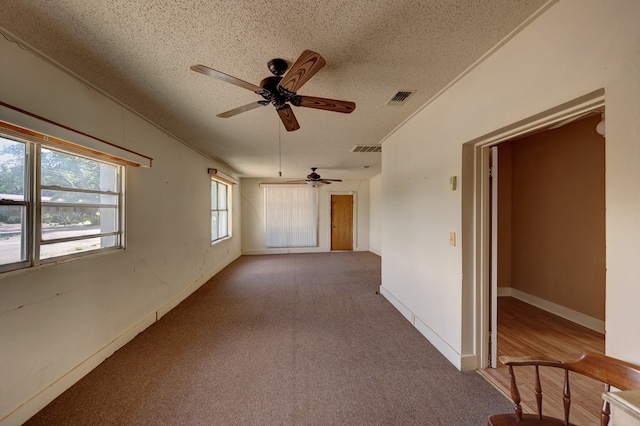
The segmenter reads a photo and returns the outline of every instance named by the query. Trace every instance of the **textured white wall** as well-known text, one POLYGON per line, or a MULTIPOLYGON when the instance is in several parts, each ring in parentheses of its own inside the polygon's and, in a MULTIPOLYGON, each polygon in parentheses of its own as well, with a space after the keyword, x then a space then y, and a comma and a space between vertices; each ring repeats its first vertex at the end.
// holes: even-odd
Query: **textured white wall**
POLYGON ((242 254, 301 253, 330 251, 330 193, 345 194, 353 193, 356 201, 353 212, 354 216, 355 235, 353 251, 369 251, 369 180, 348 180, 338 183, 320 186, 318 202, 319 209, 318 224, 318 246, 286 249, 278 248, 266 248, 265 243, 264 212, 264 190, 259 187, 259 183, 283 183, 282 179, 270 179, 244 178, 242 182, 241 196, 242 200, 242 254))
POLYGON ((240 254, 240 191, 238 186, 234 187, 233 238, 210 247, 210 180, 206 169, 216 165, 101 94, 18 46, 0 37, 0 91, 2 101, 154 158, 152 169, 128 168, 126 172, 126 250, 27 271, 0 275, 0 423, 19 424, 123 344, 176 304, 240 254))
POLYGON ((462 287, 462 265, 461 244, 449 246, 448 233, 455 230, 459 238, 473 238, 469 235, 461 236, 461 191, 451 192, 448 186, 449 176, 462 174, 462 144, 486 134, 601 88, 606 92, 607 135, 606 144, 607 275, 606 338, 607 353, 640 364, 640 338, 636 324, 640 323, 640 312, 637 308, 640 297, 640 265, 635 258, 640 250, 640 170, 637 166, 640 158, 640 2, 633 0, 564 0, 555 4, 504 46, 404 124, 384 142, 382 171, 383 183, 383 291, 456 366, 465 366, 465 358, 475 358, 475 316, 463 312, 463 306, 475 306, 475 302, 463 304, 462 294, 476 294, 462 287))

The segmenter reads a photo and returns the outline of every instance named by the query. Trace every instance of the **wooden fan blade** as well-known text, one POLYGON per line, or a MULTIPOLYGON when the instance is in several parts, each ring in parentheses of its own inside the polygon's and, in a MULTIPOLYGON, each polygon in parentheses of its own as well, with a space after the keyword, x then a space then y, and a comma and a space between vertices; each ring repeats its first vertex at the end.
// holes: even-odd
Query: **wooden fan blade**
POLYGON ((295 93, 303 85, 316 73, 325 65, 325 61, 320 54, 317 53, 310 50, 305 50, 296 61, 281 80, 279 86, 289 92, 295 93))
POLYGON ((293 111, 289 105, 285 105, 285 106, 277 110, 278 113, 287 131, 294 131, 300 128, 300 127, 294 114, 293 111))
POLYGON ((257 108, 261 106, 265 106, 267 104, 260 102, 255 102, 221 113, 215 116, 222 118, 228 118, 247 111, 257 108))
POLYGON ((238 86, 252 91, 256 93, 259 93, 263 91, 262 87, 255 85, 232 76, 221 72, 203 65, 192 65, 190 69, 205 75, 210 76, 215 78, 238 86))
POLYGON ((343 113, 351 113, 355 108, 355 103, 350 101, 346 101, 323 98, 308 96, 297 96, 297 99, 293 100, 292 103, 297 106, 311 108, 319 109, 343 113))
POLYGON ((321 179, 322 181, 329 182, 342 182, 342 180, 340 179, 321 179))

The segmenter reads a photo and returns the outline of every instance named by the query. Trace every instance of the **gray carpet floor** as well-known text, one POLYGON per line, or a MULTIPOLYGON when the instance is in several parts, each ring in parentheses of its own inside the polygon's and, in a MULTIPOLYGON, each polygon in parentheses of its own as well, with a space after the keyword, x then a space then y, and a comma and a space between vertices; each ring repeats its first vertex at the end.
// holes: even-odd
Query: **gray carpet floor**
POLYGON ((380 257, 368 252, 252 256, 243 256, 223 270, 177 307, 122 348, 28 421, 28 425, 474 425, 484 425, 489 414, 511 411, 511 403, 475 372, 459 372, 377 292, 380 284, 380 257))

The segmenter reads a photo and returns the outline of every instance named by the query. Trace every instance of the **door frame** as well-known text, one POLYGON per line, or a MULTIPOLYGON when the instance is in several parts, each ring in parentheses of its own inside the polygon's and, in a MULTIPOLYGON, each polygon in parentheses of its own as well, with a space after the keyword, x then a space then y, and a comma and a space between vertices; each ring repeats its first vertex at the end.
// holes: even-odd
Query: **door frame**
POLYGON ((328 206, 327 211, 328 216, 327 239, 330 252, 332 246, 331 235, 331 225, 332 221, 331 202, 331 195, 351 195, 353 203, 352 216, 352 251, 356 251, 357 246, 357 218, 358 214, 357 209, 358 206, 357 193, 356 191, 327 191, 327 204, 328 206))
POLYGON ((537 114, 470 141, 463 145, 462 162, 463 166, 462 205, 463 230, 467 229, 471 231, 468 239, 463 235, 463 260, 463 270, 470 272, 463 274, 463 287, 472 289, 463 296, 470 300, 463 301, 463 305, 474 307, 474 340, 477 368, 483 369, 490 366, 490 352, 489 331, 494 328, 493 338, 497 339, 496 325, 497 319, 491 315, 491 308, 497 304, 497 292, 491 292, 491 201, 490 197, 491 187, 489 175, 491 147, 510 140, 517 139, 553 126, 566 120, 574 119, 591 111, 605 107, 605 98, 604 89, 600 89, 586 95, 537 114))
POLYGON ((498 145, 494 145, 489 148, 490 158, 490 214, 490 268, 489 313, 490 317, 489 322, 489 367, 493 368, 497 368, 497 305, 498 283, 498 207, 499 191, 498 182, 499 170, 498 149, 498 145))

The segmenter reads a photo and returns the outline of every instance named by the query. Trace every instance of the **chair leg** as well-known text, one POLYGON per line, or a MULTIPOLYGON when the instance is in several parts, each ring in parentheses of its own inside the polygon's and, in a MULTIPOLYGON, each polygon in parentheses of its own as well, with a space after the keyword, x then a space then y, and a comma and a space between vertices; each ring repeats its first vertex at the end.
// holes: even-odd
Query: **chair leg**
POLYGON ((569 381, 569 370, 565 370, 564 390, 563 395, 564 408, 565 424, 569 426, 569 414, 571 402, 571 395, 569 381))
POLYGON ((519 420, 522 420, 522 408, 520 404, 521 400, 520 394, 516 382, 516 380, 514 371, 513 366, 509 365, 509 369, 511 388, 511 395, 512 399, 515 404, 514 410, 516 415, 519 420))

